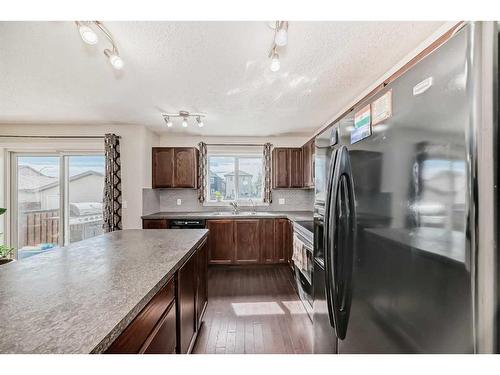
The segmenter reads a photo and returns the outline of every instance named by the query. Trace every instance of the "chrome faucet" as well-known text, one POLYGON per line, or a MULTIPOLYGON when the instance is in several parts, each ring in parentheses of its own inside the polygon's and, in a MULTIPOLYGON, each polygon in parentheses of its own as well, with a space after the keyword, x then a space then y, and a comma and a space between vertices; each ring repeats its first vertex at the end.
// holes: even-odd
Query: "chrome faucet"
POLYGON ((236 201, 232 201, 231 203, 230 201, 230 204, 233 208, 233 214, 238 214, 239 210, 238 203, 236 201))
POLYGON ((250 203, 252 204, 252 209, 254 215, 256 212, 256 205, 252 198, 249 198, 250 203))

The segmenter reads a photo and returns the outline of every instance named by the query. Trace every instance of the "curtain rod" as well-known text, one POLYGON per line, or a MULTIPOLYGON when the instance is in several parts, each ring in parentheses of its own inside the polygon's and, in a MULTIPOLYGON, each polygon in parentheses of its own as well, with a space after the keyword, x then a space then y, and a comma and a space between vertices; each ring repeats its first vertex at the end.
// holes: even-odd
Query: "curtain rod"
MULTIPOLYGON (((102 136, 61 136, 57 135, 49 136, 36 135, 32 136, 24 135, 0 135, 0 138, 33 138, 54 139, 103 139, 106 137, 102 136)), ((121 135, 116 137, 121 138, 121 135)))
POLYGON ((255 144, 247 143, 249 144, 241 143, 225 143, 227 144, 221 143, 206 143, 207 146, 264 146, 264 144, 255 144))

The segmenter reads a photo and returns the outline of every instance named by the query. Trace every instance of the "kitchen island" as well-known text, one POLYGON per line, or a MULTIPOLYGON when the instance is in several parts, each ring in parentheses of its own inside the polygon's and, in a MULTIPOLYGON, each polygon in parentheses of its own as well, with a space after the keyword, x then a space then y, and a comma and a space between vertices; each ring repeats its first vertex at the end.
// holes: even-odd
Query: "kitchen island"
MULTIPOLYGON (((173 230, 124 230, 102 235, 0 267, 0 353, 101 353, 106 351, 137 321, 145 321, 140 317, 169 285, 172 303, 177 323, 174 327, 182 323, 184 306, 188 306, 187 313, 196 314, 200 318, 204 306, 193 307, 198 299, 206 298, 206 277, 205 268, 207 252, 204 250, 208 233, 207 229, 173 230), (174 296, 187 296, 185 301, 173 301, 174 296), (183 280, 182 285, 177 282, 178 276, 183 280), (198 274, 204 275, 205 280, 198 278, 198 274), (199 252, 199 258, 193 260, 199 252)), ((195 323, 195 327, 187 327, 185 333, 193 329, 193 334, 182 343, 180 337, 174 338, 176 352, 188 352, 192 346, 197 328, 195 323)), ((151 323, 151 313, 147 324, 140 326, 162 332, 156 325, 161 323, 165 313, 158 314, 158 322, 151 323)), ((147 347, 141 344, 140 352, 146 351, 147 347)), ((141 332, 143 337, 150 336, 150 332, 141 332)))

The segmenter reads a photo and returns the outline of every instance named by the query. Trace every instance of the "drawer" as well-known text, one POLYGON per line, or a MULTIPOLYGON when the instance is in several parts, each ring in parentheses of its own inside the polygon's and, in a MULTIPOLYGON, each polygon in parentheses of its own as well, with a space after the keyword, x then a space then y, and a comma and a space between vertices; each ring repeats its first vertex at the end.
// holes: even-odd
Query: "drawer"
POLYGON ((113 342, 106 352, 116 354, 120 353, 125 354, 139 353, 146 341, 169 308, 173 303, 175 295, 174 281, 173 277, 153 298, 118 338, 113 342))

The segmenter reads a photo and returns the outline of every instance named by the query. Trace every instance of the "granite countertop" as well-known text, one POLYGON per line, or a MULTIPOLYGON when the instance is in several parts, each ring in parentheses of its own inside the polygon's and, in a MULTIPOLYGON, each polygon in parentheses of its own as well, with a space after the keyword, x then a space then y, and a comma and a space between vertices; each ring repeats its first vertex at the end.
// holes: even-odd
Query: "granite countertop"
POLYGON ((173 230, 151 230, 126 230, 113 232, 75 243, 63 248, 56 249, 19 261, 0 266, 0 353, 101 353, 109 346, 195 250, 209 232, 205 229, 173 230))
POLYGON ((292 221, 313 221, 313 211, 258 211, 254 214, 250 214, 251 209, 241 208, 242 213, 238 214, 232 214, 231 211, 215 211, 181 212, 160 212, 142 216, 142 219, 181 219, 179 218, 204 219, 232 218, 239 219, 264 218, 286 218, 292 221))

